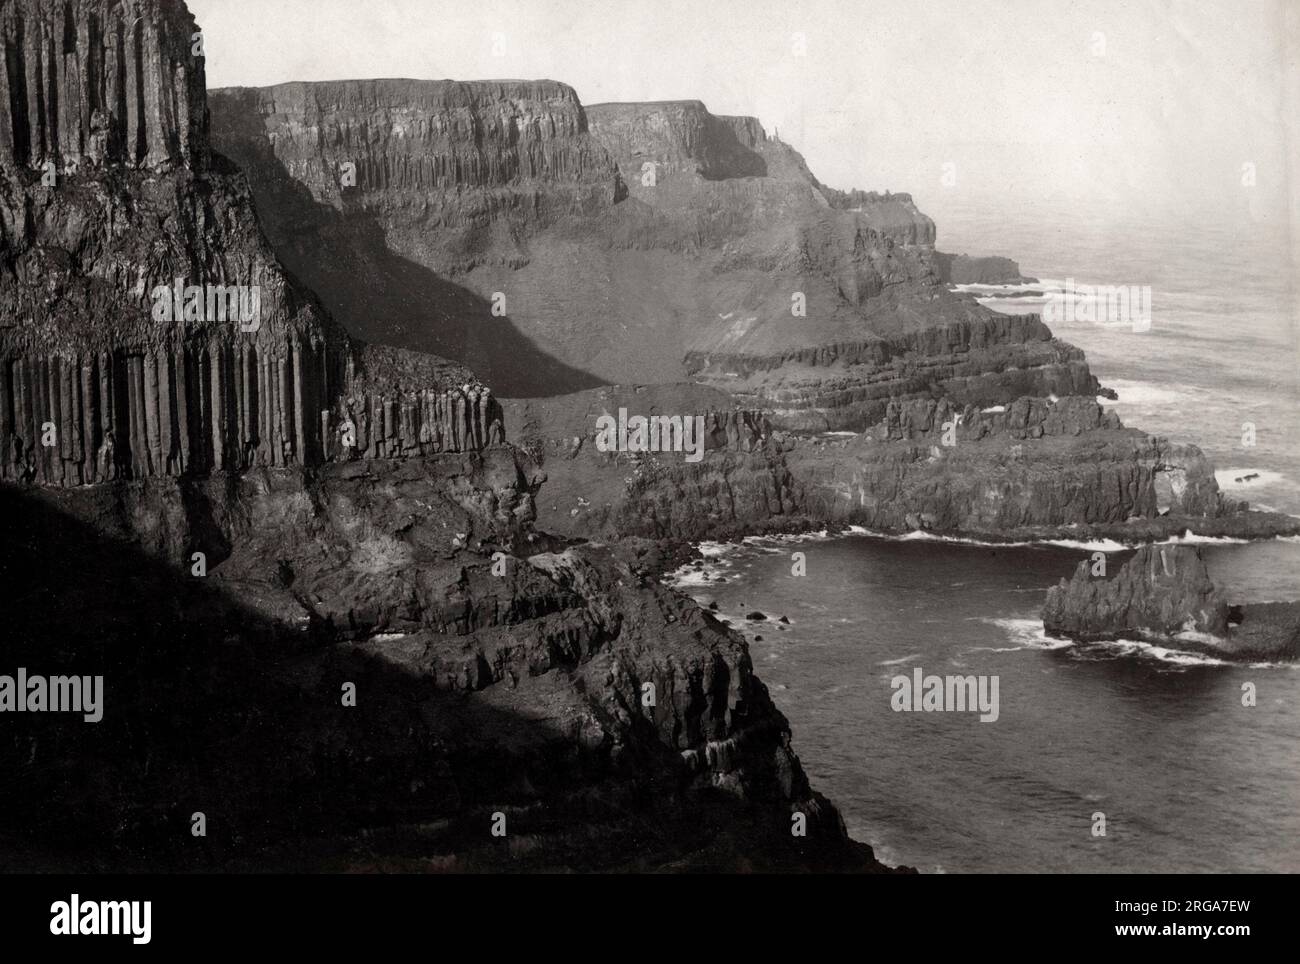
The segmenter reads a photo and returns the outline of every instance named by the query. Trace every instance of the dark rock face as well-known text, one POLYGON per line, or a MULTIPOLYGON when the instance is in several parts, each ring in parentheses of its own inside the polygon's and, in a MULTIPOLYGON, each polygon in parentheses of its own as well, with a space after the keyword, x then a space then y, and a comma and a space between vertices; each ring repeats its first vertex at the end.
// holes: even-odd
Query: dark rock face
MULTIPOLYGON (((6 638, 7 659, 103 672, 110 697, 104 725, 74 731, 5 727, 0 767, 25 777, 0 786, 0 863, 9 869, 399 870, 884 870, 809 784, 789 744, 789 727, 754 674, 743 639, 655 580, 634 547, 570 549, 532 526, 542 473, 505 439, 501 405, 466 369, 441 357, 357 341, 284 266, 263 236, 243 174, 207 148, 202 63, 190 53, 194 23, 182 3, 165 0, 22 1, 0 8, 5 114, 0 179, 0 339, 0 510, 15 524, 0 547, 0 575, 22 600, 6 638), (261 312, 249 330, 225 317, 160 318, 149 294, 177 278, 189 285, 258 286, 261 312), (191 811, 208 811, 215 830, 199 858, 187 826, 191 811), (490 835, 494 814, 509 817, 508 839, 490 835), (339 702, 342 684, 356 686, 356 705, 339 702), (807 836, 791 834, 793 814, 805 815, 807 836)), ((572 179, 556 217, 614 200, 617 172, 589 139, 573 92, 555 84, 424 85, 387 82, 251 94, 251 108, 284 125, 286 160, 312 181, 308 143, 361 151, 359 182, 397 204, 442 188, 484 211, 547 208, 519 179, 572 179), (372 110, 412 137, 370 141, 372 110)), ((710 411, 709 444, 748 452, 771 432, 761 412, 710 411)))
POLYGON ((1273 658, 1293 659, 1300 655, 1300 603, 1274 603, 1231 606, 1212 581, 1199 548, 1183 546, 1157 545, 1142 547, 1112 578, 1093 577, 1090 562, 1081 562, 1072 577, 1049 590, 1043 613, 1044 630, 1050 634, 1082 641, 1107 640, 1122 637, 1152 640, 1225 658, 1246 659, 1273 658))
POLYGON ((155 169, 176 164, 201 166, 207 150, 203 58, 192 54, 199 30, 180 0, 118 0, 13 0, 0 11, 0 100, 6 115, 0 126, 0 167, 43 167, 47 161, 58 167, 120 163, 136 168, 155 169))
POLYGON ((1222 637, 1227 633, 1228 605, 1212 584, 1199 549, 1176 546, 1147 546, 1139 550, 1111 580, 1091 577, 1088 563, 1081 563, 1071 579, 1050 590, 1044 609, 1044 627, 1049 633, 1077 638, 1112 638, 1115 633, 1153 633, 1168 638, 1186 629, 1222 637))
POLYGON ((498 407, 490 394, 458 365, 365 346, 348 337, 284 271, 260 231, 244 178, 222 159, 209 160, 202 56, 192 53, 198 29, 182 3, 27 3, 6 5, 0 25, 8 68, 13 142, 32 146, 0 156, 0 310, 11 322, 0 331, 0 479, 65 485, 319 463, 332 458, 471 450, 504 438, 498 407), (19 81, 48 114, 30 113, 19 81), (357 447, 340 443, 347 423, 360 435, 357 447), (89 138, 87 123, 108 137, 102 145, 89 138))
POLYGON ((1021 276, 1019 265, 1009 258, 993 256, 974 257, 964 254, 954 255, 935 251, 935 270, 941 282, 957 284, 1017 284, 1029 280, 1021 276))
POLYGON ((881 420, 860 435, 809 437, 782 431, 769 423, 763 432, 708 446, 705 460, 691 466, 675 453, 613 454, 595 452, 591 439, 594 414, 621 404, 650 411, 679 401, 706 410, 726 397, 695 385, 690 391, 664 386, 633 391, 606 389, 576 397, 570 404, 506 402, 507 413, 525 447, 542 461, 550 483, 538 499, 538 521, 546 530, 578 536, 633 534, 654 538, 691 540, 734 537, 757 531, 790 531, 834 525, 858 525, 881 531, 905 532, 918 529, 991 538, 1083 538, 1086 533, 1135 540, 1195 532, 1250 535, 1297 530, 1297 520, 1241 513, 1241 506, 1221 498, 1211 466, 1194 446, 1178 446, 1125 428, 1092 398, 1021 398, 992 410, 954 405, 949 399, 890 401, 881 420))
POLYGON ((101 869, 152 869, 522 870, 883 870, 865 846, 849 841, 835 807, 811 790, 789 742, 789 727, 753 672, 744 641, 682 596, 639 574, 622 549, 549 551, 527 523, 538 478, 524 474, 508 448, 485 453, 330 465, 311 477, 291 470, 258 470, 230 484, 165 480, 75 490, 0 488, 4 512, 18 524, 0 552, 0 574, 28 602, 15 617, 6 651, 22 665, 72 664, 105 673, 111 705, 103 726, 62 732, 6 727, 0 763, 30 777, 0 789, 3 836, 49 869, 91 866, 76 848, 83 840, 101 869), (186 823, 198 808, 219 828, 197 856, 186 823), (192 549, 209 553, 209 577, 194 579, 186 568, 192 549), (498 812, 509 820, 505 841, 488 832, 498 812), (339 705, 343 683, 356 686, 356 708, 339 705), (789 832, 796 812, 807 817, 807 837, 789 832), (75 580, 67 577, 67 557, 81 561, 75 580))

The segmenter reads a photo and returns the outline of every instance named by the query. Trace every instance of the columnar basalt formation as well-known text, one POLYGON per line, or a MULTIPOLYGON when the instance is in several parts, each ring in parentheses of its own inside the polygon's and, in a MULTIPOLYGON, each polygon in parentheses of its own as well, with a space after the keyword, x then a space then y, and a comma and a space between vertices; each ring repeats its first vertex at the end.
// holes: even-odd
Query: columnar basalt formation
POLYGON ((223 159, 209 159, 203 62, 198 29, 183 4, 164 0, 52 3, 23 0, 1 10, 7 138, 0 154, 0 306, 9 322, 0 332, 0 479, 58 486, 316 464, 325 459, 475 450, 504 440, 498 408, 490 393, 458 365, 402 361, 400 351, 370 349, 350 338, 286 275, 260 233, 245 182, 223 159))
MULTIPOLYGON (((550 182, 547 194, 537 196, 540 204, 554 200, 556 186, 570 185, 572 210, 558 209, 553 214, 578 213, 612 201, 618 172, 603 150, 588 134, 586 115, 572 87, 552 81, 453 81, 381 80, 286 84, 265 88, 236 88, 214 92, 211 109, 224 146, 259 152, 262 139, 269 138, 273 158, 309 189, 316 199, 342 209, 350 199, 363 205, 403 193, 436 194, 475 188, 501 192, 492 200, 484 193, 485 205, 508 207, 533 183, 550 182)), ((453 216, 470 214, 463 208, 445 212, 453 216)))
POLYGON ((5 109, 4 123, 0 123, 0 166, 41 168, 48 162, 57 168, 118 163, 147 169, 177 163, 201 166, 207 149, 203 57, 194 55, 201 35, 182 3, 171 0, 13 0, 0 9, 0 103, 5 109))

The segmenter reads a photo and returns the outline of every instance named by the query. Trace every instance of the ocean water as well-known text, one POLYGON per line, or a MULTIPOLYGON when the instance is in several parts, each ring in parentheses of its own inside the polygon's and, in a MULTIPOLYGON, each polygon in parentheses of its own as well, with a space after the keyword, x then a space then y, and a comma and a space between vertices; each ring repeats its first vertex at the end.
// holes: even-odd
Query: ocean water
MULTIPOLYGON (((1090 554, 1087 548, 1048 546, 997 547, 855 536, 795 540, 751 539, 738 546, 710 546, 707 566, 678 572, 676 583, 748 636, 756 670, 791 723, 796 749, 812 781, 840 807, 853 837, 873 843, 882 859, 932 872, 1025 872, 1300 871, 1300 668, 1293 664, 1230 665, 1209 658, 1125 641, 1078 647, 1044 637, 1038 616, 1046 589, 1090 554), (894 711, 890 679, 920 667, 926 675, 998 676, 998 719, 981 723, 978 713, 894 711), (793 552, 806 553, 807 576, 792 576, 793 552), (1242 683, 1255 686, 1256 706, 1242 706, 1242 683), (1093 836, 1095 813, 1105 814, 1106 836, 1093 836), (760 622, 745 619, 755 609, 768 618, 760 622)), ((1300 541, 1276 541, 1206 546, 1212 574, 1242 600, 1277 599, 1294 585, 1281 573, 1300 565, 1300 541)), ((1117 567, 1127 552, 1107 557, 1117 567)))
MULTIPOLYGON (((1039 617, 1046 590, 1098 547, 1059 545, 994 547, 912 538, 891 540, 860 535, 707 547, 708 566, 676 575, 680 585, 748 635, 756 669, 791 722, 796 748, 814 784, 840 806, 852 835, 875 845, 881 858, 929 871, 1300 871, 1300 668, 1293 664, 1236 665, 1125 641, 1085 647, 1044 638, 1039 617), (919 667, 927 674, 998 677, 1000 717, 983 723, 974 712, 895 712, 890 681, 919 667), (791 575, 794 551, 807 553, 807 577, 791 575), (1254 684, 1257 705, 1242 706, 1243 684, 1254 684), (790 622, 746 620, 753 609, 790 622), (1096 813, 1105 814, 1105 836, 1093 835, 1096 813)), ((935 211, 942 251, 1009 255, 1042 284, 978 292, 998 311, 1041 311, 1048 292, 1066 284, 1150 286, 1150 328, 1053 319, 1054 333, 1084 349, 1100 381, 1120 394, 1113 406, 1127 424, 1201 447, 1216 463, 1224 492, 1255 505, 1300 515, 1300 388, 1294 291, 1284 239, 1251 220, 1117 217, 1039 206, 1010 211, 935 211)), ((1206 544, 1212 575, 1239 602, 1300 598, 1300 540, 1206 544)), ((1128 553, 1111 543, 1109 565, 1120 565, 1128 553)))
POLYGON ((1096 376, 1120 396, 1112 406, 1128 424, 1178 441, 1198 444, 1217 465, 1221 488, 1232 497, 1262 507, 1300 515, 1300 303, 1285 234, 1244 214, 1195 220, 1090 214, 1085 208, 1031 208, 993 223, 979 212, 960 208, 939 219, 939 246, 942 250, 1013 257, 1040 285, 974 289, 991 308, 1004 312, 1042 311, 1047 297, 1008 297, 1062 289, 1070 278, 1077 284, 1150 287, 1150 330, 1081 320, 1050 320, 1054 334, 1084 349, 1096 376), (1242 426, 1253 425, 1253 437, 1242 426))

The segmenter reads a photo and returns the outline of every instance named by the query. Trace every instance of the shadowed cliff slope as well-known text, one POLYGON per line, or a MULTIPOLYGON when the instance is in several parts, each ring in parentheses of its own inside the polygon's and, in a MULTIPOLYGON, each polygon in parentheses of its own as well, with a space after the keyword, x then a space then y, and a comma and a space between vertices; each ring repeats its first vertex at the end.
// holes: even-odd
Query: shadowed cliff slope
POLYGON ((788 726, 753 673, 744 642, 683 597, 648 583, 611 555, 581 551, 512 556, 504 576, 493 575, 492 549, 509 552, 519 521, 481 509, 481 496, 527 491, 509 456, 499 452, 484 465, 462 456, 437 457, 413 472, 378 465, 362 474, 337 465, 317 480, 275 471, 246 476, 231 493, 197 483, 153 480, 116 495, 106 485, 69 492, 0 488, 0 514, 12 522, 0 553, 0 574, 16 600, 5 645, 6 673, 103 675, 102 722, 87 724, 79 714, 8 713, 0 753, 7 778, 0 789, 0 869, 11 871, 246 871, 883 870, 866 846, 848 840, 835 807, 811 790, 790 747, 788 726), (172 559, 197 544, 212 551, 213 568, 201 579, 172 559), (198 525, 185 532, 167 529, 168 504, 181 505, 198 525), (790 834, 792 812, 807 815, 807 836, 790 834), (204 814, 206 835, 191 834, 194 813, 204 814), (505 837, 491 834, 495 814, 505 817, 505 837), (344 684, 355 685, 355 705, 344 704, 344 684))

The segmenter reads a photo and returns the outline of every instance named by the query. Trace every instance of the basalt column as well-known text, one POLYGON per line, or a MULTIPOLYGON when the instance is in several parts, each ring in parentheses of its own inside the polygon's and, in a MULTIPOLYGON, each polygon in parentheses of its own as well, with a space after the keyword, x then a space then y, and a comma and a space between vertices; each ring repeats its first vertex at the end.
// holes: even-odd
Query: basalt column
POLYGON ((204 57, 196 52, 198 29, 181 5, 158 0, 131 3, 106 3, 101 0, 5 0, 0 11, 0 167, 54 165, 60 169, 85 162, 96 165, 118 162, 152 168, 178 162, 201 165, 206 150, 204 57))

